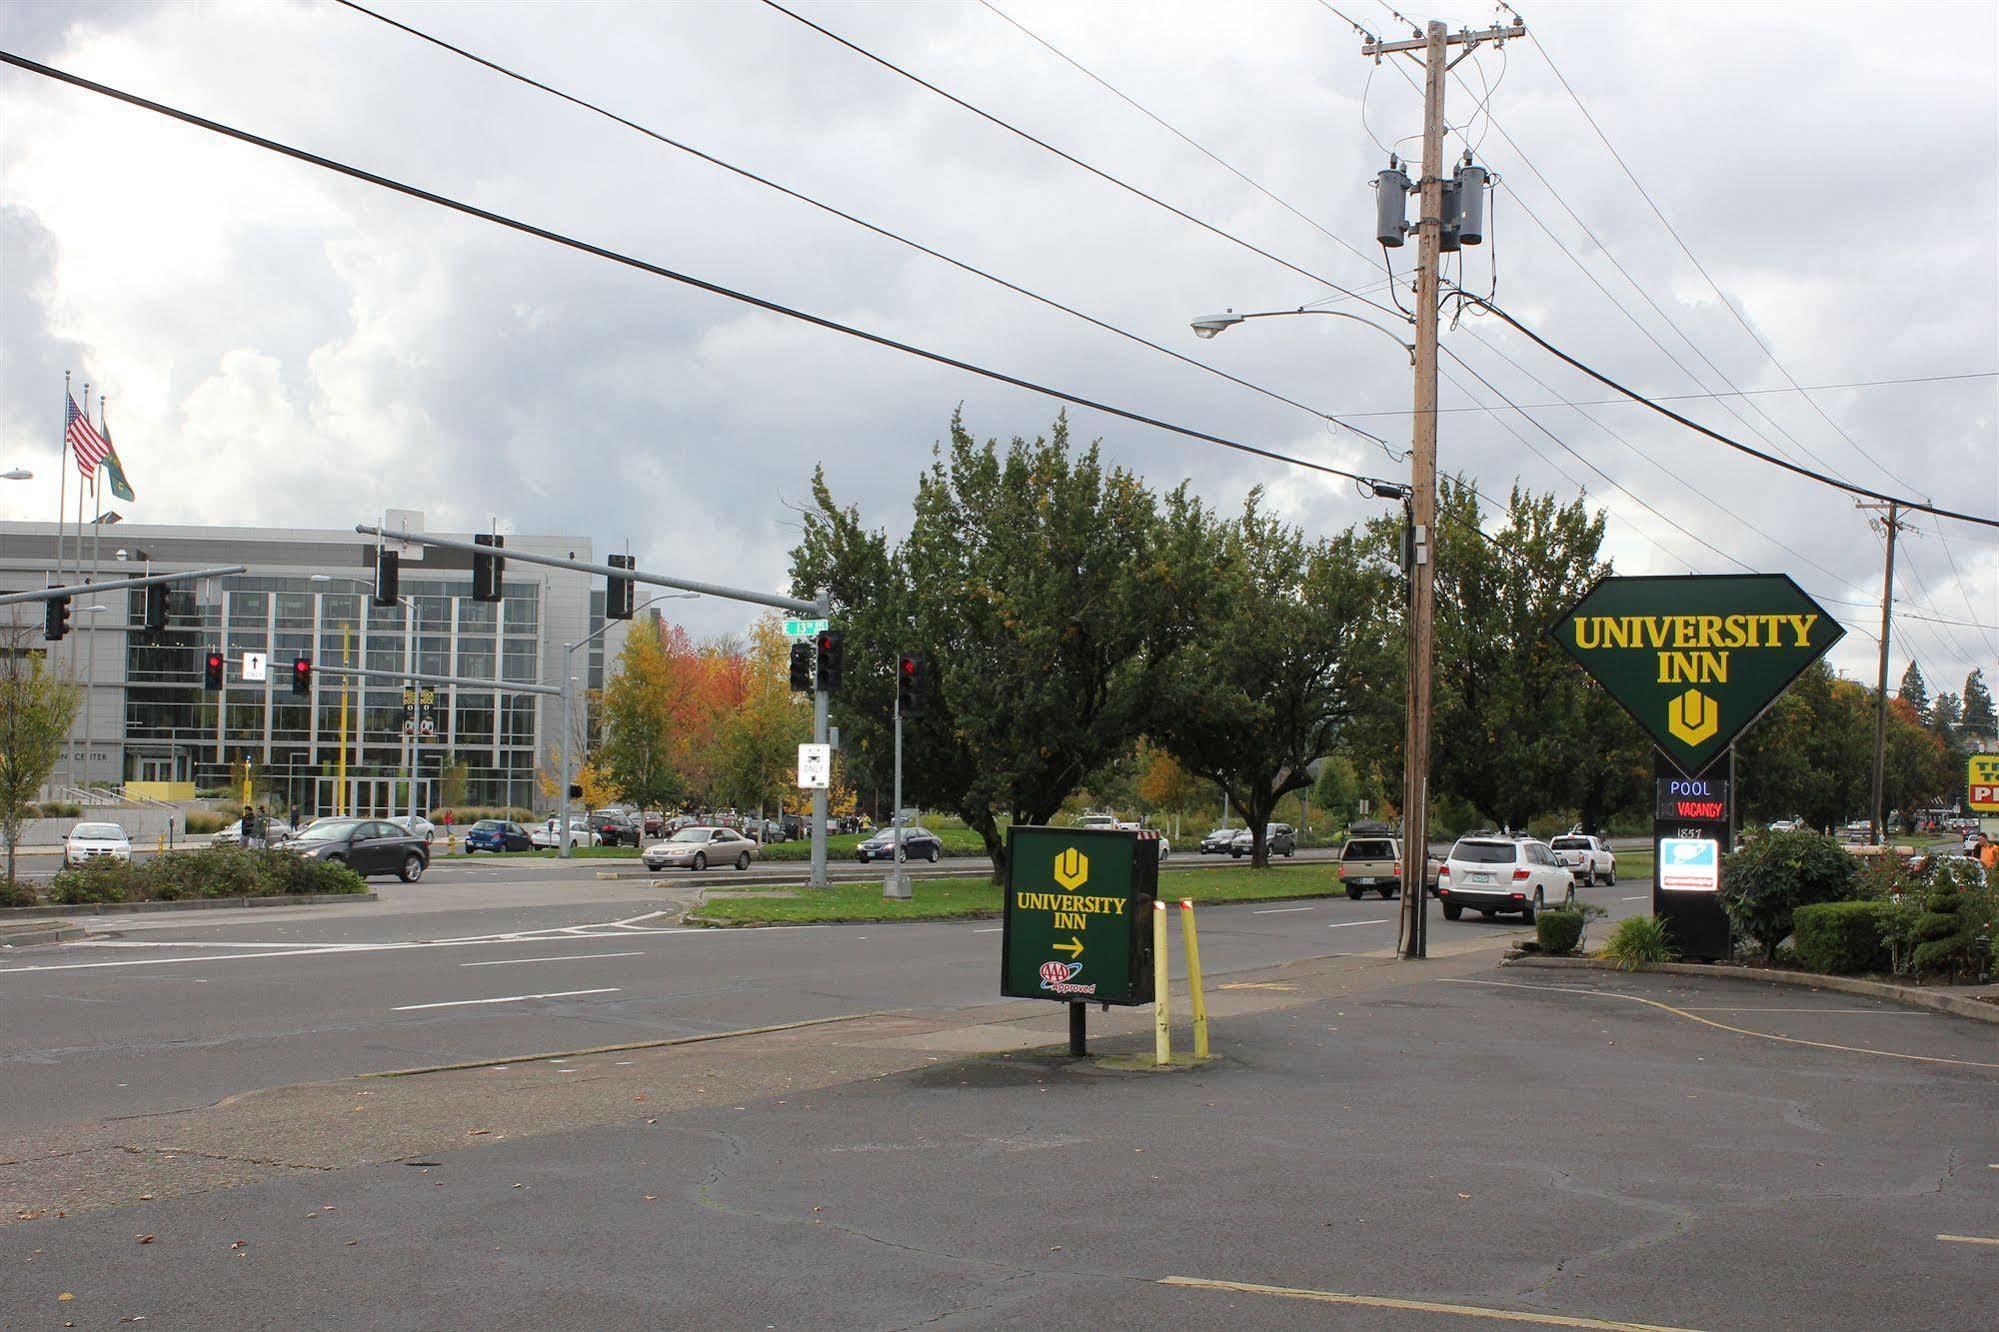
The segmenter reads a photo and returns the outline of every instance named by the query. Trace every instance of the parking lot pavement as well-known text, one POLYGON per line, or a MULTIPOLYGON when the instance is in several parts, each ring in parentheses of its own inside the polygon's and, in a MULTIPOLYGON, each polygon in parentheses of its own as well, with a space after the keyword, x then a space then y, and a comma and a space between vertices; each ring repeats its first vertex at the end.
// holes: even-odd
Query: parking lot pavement
MULTIPOLYGON (((1733 982, 1644 976, 1545 977, 1432 963, 1407 981, 1351 964, 1318 999, 1229 1016, 1215 1030, 1221 1063, 1172 1075, 1120 1074, 1050 1056, 906 1057, 917 1066, 831 1084, 781 1060, 694 1109, 630 1105, 669 1060, 601 1055, 538 1073, 573 1098, 626 1102, 627 1121, 540 1135, 357 1169, 297 1171, 291 1178, 0 1227, 0 1267, 12 1273, 1 1315, 178 1325, 211 1322, 368 1325, 872 1327, 1017 1325, 1470 1328, 1505 1320, 1572 1327, 1989 1329, 1999 1247, 1964 1241, 1999 1236, 1999 1080, 1990 1025, 1733 982)), ((797 1037, 797 1059, 838 1059, 853 1028, 797 1037)), ((680 1066, 701 1080, 743 1077, 716 1046, 680 1066)), ((437 1087, 500 1086, 513 1070, 444 1075, 437 1087)))

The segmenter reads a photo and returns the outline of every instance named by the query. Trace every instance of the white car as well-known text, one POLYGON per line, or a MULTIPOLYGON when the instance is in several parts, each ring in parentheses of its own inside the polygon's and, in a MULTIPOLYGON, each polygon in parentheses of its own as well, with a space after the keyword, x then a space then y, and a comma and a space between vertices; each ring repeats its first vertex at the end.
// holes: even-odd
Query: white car
POLYGON ((393 824, 422 838, 428 847, 434 841, 435 825, 423 816, 406 816, 389 817, 386 821, 393 824))
MULTIPOLYGON (((559 818, 550 818, 530 830, 530 839, 535 847, 545 849, 557 849, 560 840, 558 834, 559 818)), ((594 846, 599 844, 599 840, 589 826, 587 819, 581 816, 571 816, 569 822, 569 841, 571 846, 594 846)))
POLYGON ((1553 838, 1548 845, 1560 863, 1571 870, 1577 882, 1586 886, 1593 883, 1612 885, 1616 884, 1615 855, 1607 844, 1597 837, 1577 834, 1569 834, 1553 838))
POLYGON ((90 859, 108 857, 130 861, 131 846, 128 836, 119 824, 90 822, 76 824, 65 839, 63 857, 65 867, 80 865, 90 859))
MULTIPOLYGON (((290 840, 296 835, 288 824, 272 816, 266 816, 263 823, 266 846, 275 847, 290 840)), ((217 846, 242 846, 242 822, 240 818, 214 834, 210 843, 217 846)))
POLYGON ((1787 819, 1782 819, 1771 822, 1768 826, 1768 831, 1775 832, 1787 832, 1798 831, 1805 826, 1802 819, 1794 817, 1787 819))
POLYGON ((1554 852, 1539 840, 1496 836, 1460 837, 1440 871, 1438 893, 1446 920, 1458 920, 1468 906, 1489 919, 1499 912, 1519 913, 1524 924, 1534 923, 1537 912, 1551 905, 1561 906, 1573 903, 1576 885, 1569 869, 1556 860, 1554 852))

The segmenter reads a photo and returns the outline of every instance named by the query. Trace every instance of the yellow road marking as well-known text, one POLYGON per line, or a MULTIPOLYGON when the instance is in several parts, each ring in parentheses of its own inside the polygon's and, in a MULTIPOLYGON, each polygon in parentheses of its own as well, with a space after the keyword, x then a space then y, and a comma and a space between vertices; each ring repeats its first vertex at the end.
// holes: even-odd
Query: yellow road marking
POLYGON ((1943 1242, 1949 1242, 1993 1246, 1999 1246, 1999 1238, 1990 1237, 1965 1236, 1949 1234, 1937 1234, 1936 1239, 1943 1242))
POLYGON ((1429 1313, 1558 1327, 1605 1330, 1613 1332, 1693 1332, 1687 1329, 1648 1324, 1534 1312, 1385 1297, 1178 1276, 1163 1277, 1159 1284, 1188 1288, 1263 1295, 1331 1304, 1429 1313))
POLYGON ((1440 978, 1442 982, 1549 991, 1622 999, 1656 1008, 1697 1023, 1735 1034, 1784 1043, 1842 1052, 1866 1054, 1908 1061, 1998 1070, 1999 1064, 1914 1054, 1810 1040, 1743 1028, 1705 1018, 1696 1013, 1655 1000, 1614 991, 1562 986, 1503 982, 1476 979, 1440 978))
POLYGON ((1227 990, 1240 989, 1282 991, 1293 991, 1297 988, 1294 984, 1279 983, 1235 982, 1222 984, 1217 988, 1227 990))

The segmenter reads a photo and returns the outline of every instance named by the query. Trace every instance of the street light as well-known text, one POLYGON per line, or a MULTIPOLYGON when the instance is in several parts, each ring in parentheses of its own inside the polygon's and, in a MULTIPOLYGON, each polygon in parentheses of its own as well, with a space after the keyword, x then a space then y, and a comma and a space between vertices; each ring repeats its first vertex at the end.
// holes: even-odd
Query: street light
POLYGON ((1238 313, 1231 309, 1220 314, 1205 316, 1191 321, 1191 327, 1196 336, 1203 339, 1212 339, 1228 329, 1249 319, 1302 315, 1315 315, 1345 319, 1367 326, 1391 338, 1410 358, 1413 366, 1415 359, 1415 346, 1406 342, 1390 330, 1370 320, 1347 312, 1300 306, 1293 309, 1258 312, 1238 313))

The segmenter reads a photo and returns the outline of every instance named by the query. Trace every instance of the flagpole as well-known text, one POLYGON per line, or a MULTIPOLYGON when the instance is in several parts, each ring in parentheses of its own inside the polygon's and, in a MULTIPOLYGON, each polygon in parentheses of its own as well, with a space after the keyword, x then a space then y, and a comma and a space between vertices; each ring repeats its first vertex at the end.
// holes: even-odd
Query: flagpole
MULTIPOLYGON (((64 424, 62 445, 59 455, 59 484, 58 523, 55 572, 52 582, 56 585, 64 584, 64 572, 67 496, 67 474, 70 452, 68 423, 70 408, 73 402, 70 371, 65 369, 65 399, 63 411, 64 424)), ((63 769, 66 784, 72 783, 74 776, 71 746, 65 741, 63 769)))
MULTIPOLYGON (((84 628, 88 631, 89 641, 85 653, 85 694, 84 731, 85 777, 88 781, 94 715, 95 669, 96 651, 99 645, 97 595, 94 594, 84 616, 84 628)), ((90 582, 97 582, 101 574, 101 546, 103 505, 98 473, 103 468, 102 463, 92 472, 91 483, 96 518, 92 525, 92 566, 90 582)), ((103 434, 105 394, 99 393, 99 435, 103 434)))

